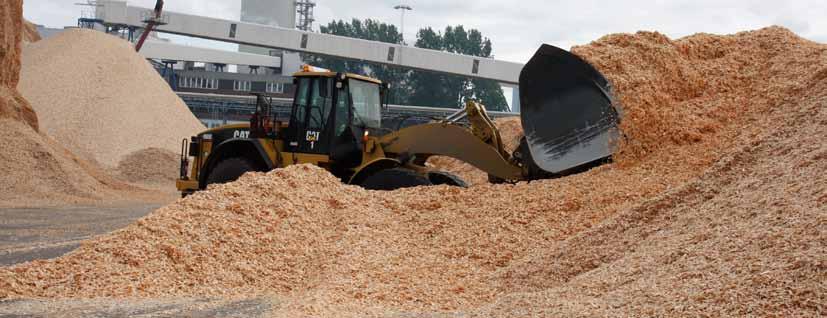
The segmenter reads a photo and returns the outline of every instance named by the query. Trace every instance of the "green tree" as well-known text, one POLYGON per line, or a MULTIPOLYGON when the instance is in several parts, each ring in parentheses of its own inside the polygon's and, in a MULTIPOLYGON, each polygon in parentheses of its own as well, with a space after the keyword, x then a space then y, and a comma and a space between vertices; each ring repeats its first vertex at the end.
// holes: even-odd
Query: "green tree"
MULTIPOLYGON (((490 110, 508 110, 507 103, 500 86, 495 80, 472 79, 459 76, 422 71, 415 71, 410 74, 411 95, 408 100, 412 104, 416 105, 459 108, 467 98, 477 99, 490 110)), ((430 28, 421 29, 417 35, 416 47, 450 52, 487 58, 491 58, 492 46, 490 39, 484 38, 479 30, 473 29, 466 31, 464 27, 460 25, 455 27, 450 26, 446 27, 444 33, 439 33, 430 28)))
MULTIPOLYGON (((393 104, 406 104, 408 94, 407 87, 408 71, 397 67, 393 67, 376 63, 363 62, 332 57, 316 56, 311 56, 307 59, 310 64, 335 71, 360 74, 379 79, 390 84, 390 91, 389 102, 393 104)), ((350 23, 340 20, 331 22, 319 28, 322 33, 381 42, 402 44, 402 36, 395 26, 370 19, 363 20, 353 19, 350 23)))
MULTIPOLYGON (((413 71, 391 66, 324 56, 309 55, 306 59, 309 64, 337 71, 355 73, 377 78, 391 85, 389 100, 392 104, 405 104, 425 106, 457 108, 468 98, 477 99, 490 110, 507 110, 507 104, 500 85, 492 80, 473 79, 424 71, 413 71)), ((488 58, 492 57, 492 42, 475 29, 467 30, 461 26, 449 26, 441 33, 429 28, 422 29, 417 33, 416 47, 488 58)), ((337 20, 319 28, 322 33, 388 43, 402 44, 402 36, 395 26, 370 19, 362 20, 352 18, 351 22, 337 20)))

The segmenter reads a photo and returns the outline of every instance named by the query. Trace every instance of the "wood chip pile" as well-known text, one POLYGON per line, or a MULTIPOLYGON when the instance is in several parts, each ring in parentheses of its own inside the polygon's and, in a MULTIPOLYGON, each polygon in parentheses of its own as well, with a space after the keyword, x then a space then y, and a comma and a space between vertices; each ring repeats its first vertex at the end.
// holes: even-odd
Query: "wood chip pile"
POLYGON ((28 21, 24 20, 23 23, 23 30, 22 43, 26 44, 27 43, 31 43, 39 41, 42 39, 37 29, 36 25, 28 21))
MULTIPOLYGON (((0 5, 0 41, 0 128, 0 207, 35 207, 39 206, 92 204, 129 201, 168 202, 170 194, 137 188, 114 177, 90 160, 76 155, 44 132, 38 132, 38 117, 27 101, 16 89, 19 88, 38 98, 33 92, 57 90, 61 92, 45 110, 47 130, 55 116, 75 124, 87 119, 95 112, 68 107, 57 109, 58 105, 67 105, 81 96, 83 87, 66 88, 55 78, 67 78, 80 75, 76 69, 52 68, 34 86, 27 84, 26 77, 18 84, 20 68, 20 42, 25 39, 36 40, 36 31, 31 24, 25 28, 22 19, 22 5, 20 1, 4 1, 0 5)), ((148 162, 126 169, 130 178, 142 173, 153 179, 162 170, 167 171, 177 160, 166 152, 164 156, 143 156, 144 159, 166 159, 156 163, 148 162), (137 170, 145 167, 145 171, 137 170)), ((55 52, 49 59, 58 60, 69 58, 67 51, 55 52)), ((95 54, 104 56, 123 54, 122 50, 104 50, 95 54)), ((105 102, 123 98, 106 99, 95 105, 110 109, 118 105, 105 102)), ((43 44, 47 47, 53 44, 48 41, 27 45, 26 54, 39 51, 27 49, 43 44)), ((137 140, 145 143, 142 134, 133 134, 132 139, 120 139, 125 143, 137 140)), ((110 121, 121 123, 140 118, 112 118, 110 110, 110 121)), ((103 128, 96 124, 89 124, 88 130, 103 128)), ((65 137, 61 131, 52 131, 53 136, 65 137)), ((73 45, 92 47, 89 43, 78 42, 73 45)), ((178 172, 172 169, 170 177, 174 178, 178 172)), ((102 133, 98 138, 113 138, 102 133)), ((149 96, 158 92, 143 92, 149 96)), ((84 65, 96 70, 98 66, 84 65)), ((131 56, 139 56, 130 51, 131 56)), ((166 136, 173 139, 178 137, 166 136)))
POLYGON ((24 47, 20 87, 21 92, 32 104, 40 119, 43 130, 76 154, 95 161, 108 168, 113 168, 128 154, 151 147, 161 148, 174 152, 180 151, 181 140, 205 129, 183 102, 143 57, 136 53, 131 45, 121 39, 91 30, 72 29, 55 36, 24 47))
POLYGON ((20 53, 22 37, 21 29, 23 21, 22 16, 22 0, 0 0, 0 118, 8 118, 26 123, 33 129, 38 130, 38 118, 27 101, 19 93, 16 88, 19 80, 20 62, 20 53))
POLYGON ((827 46, 812 43, 778 27, 726 36, 697 35, 673 41, 656 33, 608 36, 573 51, 585 57, 612 80, 625 111, 623 127, 627 137, 617 162, 564 178, 511 185, 480 185, 467 189, 442 186, 375 192, 343 184, 324 170, 313 166, 296 166, 267 173, 249 173, 234 183, 216 186, 158 210, 126 228, 90 240, 64 257, 0 269, 0 298, 37 297, 135 297, 264 295, 279 299, 275 317, 313 316, 320 317, 455 314, 462 316, 819 316, 825 313, 827 272, 824 228, 827 223, 827 185, 823 180, 827 159, 827 46))
POLYGON ((137 189, 115 179, 95 165, 76 156, 47 136, 36 132, 22 122, 8 119, 0 119, 0 207, 26 207, 50 205, 79 204, 87 204, 107 199, 117 198, 127 192, 142 192, 137 189))
POLYGON ((179 174, 179 154, 170 151, 165 149, 155 148, 149 148, 134 152, 126 156, 118 165, 117 170, 117 174, 122 179, 129 182, 138 183, 163 184, 173 187, 179 174))
POLYGON ((0 71, 0 206, 23 206, 53 204, 57 201, 75 203, 93 199, 112 193, 107 190, 126 187, 70 153, 49 138, 37 132, 38 125, 37 116, 28 103, 16 90, 18 82, 20 66, 20 50, 22 18, 22 2, 2 0, 0 4, 0 71))

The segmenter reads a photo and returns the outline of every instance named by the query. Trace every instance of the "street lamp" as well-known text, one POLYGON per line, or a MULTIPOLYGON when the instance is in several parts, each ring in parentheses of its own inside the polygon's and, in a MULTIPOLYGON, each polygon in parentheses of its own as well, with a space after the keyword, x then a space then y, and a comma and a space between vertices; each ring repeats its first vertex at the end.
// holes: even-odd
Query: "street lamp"
POLYGON ((400 32, 402 37, 402 41, 404 45, 404 21, 405 11, 409 11, 413 8, 408 5, 401 4, 395 6, 394 9, 399 10, 401 10, 401 15, 400 32))

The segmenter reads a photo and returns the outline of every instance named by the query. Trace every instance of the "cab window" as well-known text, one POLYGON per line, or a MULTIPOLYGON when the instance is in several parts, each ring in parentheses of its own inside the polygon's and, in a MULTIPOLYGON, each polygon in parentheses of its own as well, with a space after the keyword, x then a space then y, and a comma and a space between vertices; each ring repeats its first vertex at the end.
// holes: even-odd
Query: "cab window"
POLYGON ((353 103, 354 115, 354 124, 363 126, 369 128, 381 128, 381 113, 380 90, 379 85, 374 83, 352 79, 349 82, 349 91, 353 103))
POLYGON ((294 121, 299 124, 303 124, 305 120, 305 108, 307 104, 308 94, 309 85, 311 80, 310 78, 301 78, 298 85, 298 89, 295 95, 295 100, 294 102, 295 108, 293 112, 294 121))
POLYGON ((318 78, 313 81, 313 90, 311 96, 310 104, 308 106, 308 120, 306 129, 316 131, 323 131, 327 123, 331 108, 332 101, 331 80, 327 78, 318 78))
POLYGON ((350 95, 348 90, 341 89, 338 93, 336 104, 335 113, 335 128, 334 135, 339 136, 345 131, 350 122, 349 111, 349 105, 350 95))

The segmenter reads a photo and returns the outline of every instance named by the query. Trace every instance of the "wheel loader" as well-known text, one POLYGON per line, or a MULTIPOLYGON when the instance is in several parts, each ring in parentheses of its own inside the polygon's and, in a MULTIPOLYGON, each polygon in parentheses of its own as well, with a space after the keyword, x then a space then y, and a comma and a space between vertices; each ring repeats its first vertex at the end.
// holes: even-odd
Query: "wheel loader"
POLYGON ((525 134, 516 150, 510 153, 504 148, 500 133, 486 113, 484 106, 472 100, 467 101, 464 108, 441 120, 390 131, 381 129, 381 115, 388 86, 376 79, 354 74, 314 70, 308 67, 293 75, 296 89, 289 121, 277 121, 264 96, 258 95, 256 111, 248 124, 227 125, 203 132, 182 143, 181 170, 177 187, 185 196, 213 184, 232 181, 248 171, 267 171, 296 164, 313 164, 325 168, 344 182, 375 190, 389 190, 406 187, 442 184, 464 186, 464 181, 447 172, 435 170, 425 164, 429 157, 437 155, 452 157, 468 163, 488 173, 491 182, 511 182, 549 178, 576 172, 606 161, 616 149, 615 141, 619 135, 620 107, 614 103, 610 83, 591 65, 567 51, 544 44, 521 71, 519 81, 522 125, 525 134))

